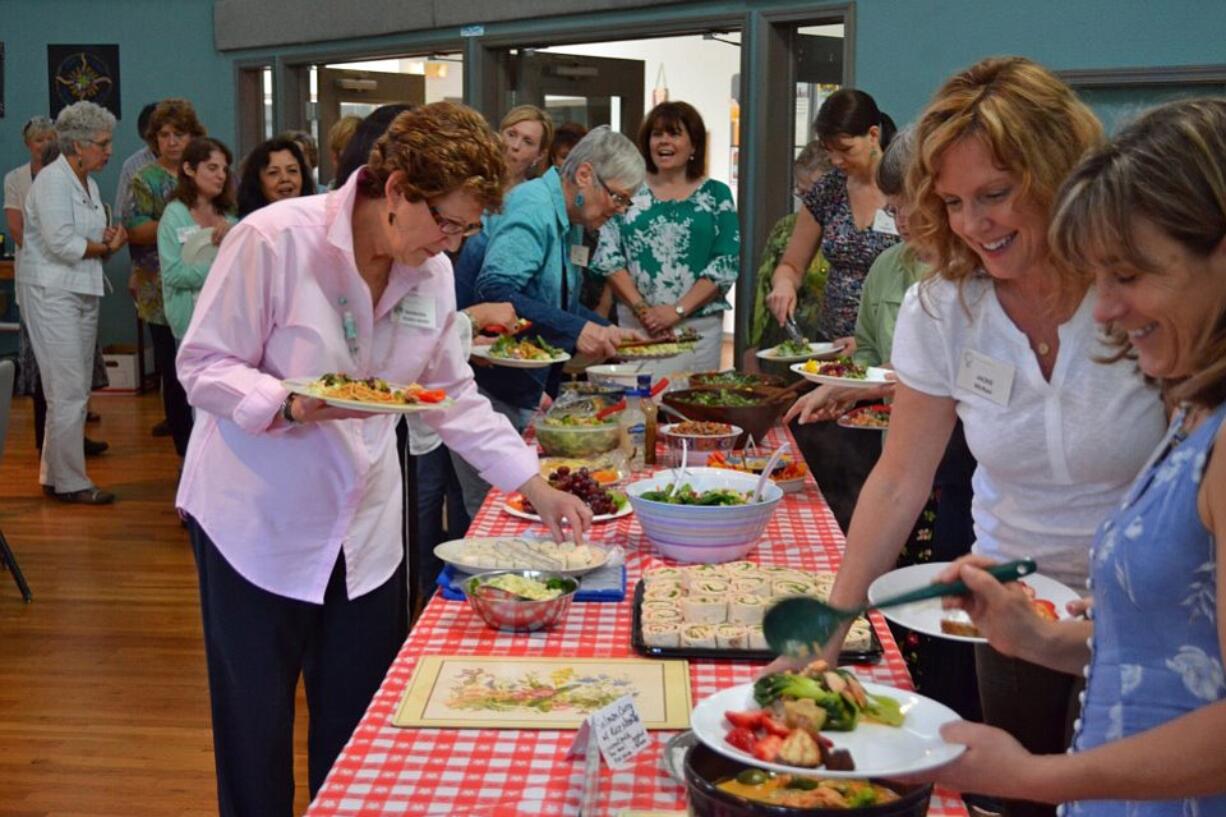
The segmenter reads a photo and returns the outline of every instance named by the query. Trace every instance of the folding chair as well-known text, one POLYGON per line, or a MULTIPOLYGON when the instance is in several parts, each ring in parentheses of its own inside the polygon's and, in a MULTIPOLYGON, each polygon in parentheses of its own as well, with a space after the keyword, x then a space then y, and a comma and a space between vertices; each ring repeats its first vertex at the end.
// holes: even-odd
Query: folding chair
MULTIPOLYGON (((15 375, 15 365, 12 360, 0 360, 0 459, 2 459, 9 422, 15 375)), ((15 580, 25 602, 29 603, 32 599, 30 588, 10 547, 2 532, 0 532, 0 563, 7 567, 15 580)))

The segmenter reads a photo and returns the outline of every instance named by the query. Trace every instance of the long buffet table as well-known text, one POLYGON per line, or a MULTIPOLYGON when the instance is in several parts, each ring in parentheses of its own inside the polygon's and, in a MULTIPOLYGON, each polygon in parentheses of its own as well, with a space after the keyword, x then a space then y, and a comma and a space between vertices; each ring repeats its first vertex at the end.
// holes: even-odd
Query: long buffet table
MULTIPOLYGON (((308 811, 313 817, 395 815, 577 815, 584 786, 584 759, 566 757, 575 732, 542 730, 408 729, 392 726, 391 719, 421 655, 635 657, 630 644, 633 588, 644 568, 663 563, 632 516, 594 527, 592 540, 621 544, 627 551, 628 591, 626 601, 575 603, 562 623, 549 632, 511 633, 489 630, 465 603, 434 596, 406 641, 361 722, 308 811)), ((844 538, 811 477, 802 493, 786 496, 774 516, 760 545, 747 557, 762 563, 793 566, 809 570, 838 568, 844 538)), ((685 789, 668 776, 661 764, 661 749, 676 732, 652 732, 653 746, 631 767, 614 773, 602 765, 597 814, 615 817, 625 809, 683 811, 686 805, 685 789)), ((752 681, 761 664, 690 659, 691 696, 694 702, 727 687, 752 681)), ((875 613, 871 619, 886 652, 880 663, 855 668, 867 680, 912 689, 905 663, 883 620, 875 613)), ((545 529, 500 512, 505 496, 494 489, 474 521, 470 536, 499 536, 545 529)), ((938 789, 928 813, 940 817, 967 814, 959 798, 938 789)), ((783 440, 786 431, 775 429, 771 445, 783 440)))

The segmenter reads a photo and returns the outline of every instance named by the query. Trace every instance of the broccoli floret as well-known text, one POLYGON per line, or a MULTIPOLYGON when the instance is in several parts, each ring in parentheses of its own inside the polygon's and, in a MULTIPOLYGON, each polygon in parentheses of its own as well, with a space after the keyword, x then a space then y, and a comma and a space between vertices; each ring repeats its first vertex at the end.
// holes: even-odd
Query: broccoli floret
POLYGON ((782 696, 797 699, 812 699, 827 712, 827 716, 823 728, 832 731, 850 731, 855 728, 859 715, 858 710, 842 696, 827 689, 819 680, 803 675, 788 673, 776 673, 759 678, 755 683, 754 690, 755 701, 762 707, 766 707, 782 696))

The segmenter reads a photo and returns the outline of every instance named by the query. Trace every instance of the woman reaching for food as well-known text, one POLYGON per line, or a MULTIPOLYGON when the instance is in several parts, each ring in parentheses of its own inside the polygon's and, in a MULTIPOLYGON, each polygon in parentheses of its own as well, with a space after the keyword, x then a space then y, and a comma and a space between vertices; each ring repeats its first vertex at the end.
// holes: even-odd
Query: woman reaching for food
MULTIPOLYGON (((1001 560, 1034 556, 1041 572, 1075 587, 1084 585, 1095 525, 1113 509, 1159 439, 1166 421, 1160 397, 1127 359, 1105 365, 1095 360, 1106 353, 1093 318, 1088 272, 1054 256, 1047 243, 1051 206, 1060 185, 1085 152, 1101 144, 1101 125, 1067 85, 1033 61, 1015 57, 987 59, 947 80, 917 122, 916 158, 909 166, 907 188, 914 198, 908 228, 933 265, 935 273, 907 292, 895 328, 891 357, 899 380, 884 449, 857 502, 831 603, 848 608, 864 601, 869 584, 892 567, 930 493, 934 475, 959 418, 977 465, 972 480, 973 552, 1001 560)), ((1067 719, 1077 697, 1074 678, 977 644, 976 661, 984 720, 1006 729, 1036 753, 1058 752, 1066 746, 1067 719)), ((1052 814, 1050 806, 1012 802, 1005 805, 1009 817, 1052 814)), ((832 658, 838 643, 826 645, 832 658)))
POLYGON ((367 166, 327 196, 290 199, 259 209, 230 230, 204 286, 178 356, 179 374, 198 413, 176 503, 186 515, 197 559, 211 695, 221 815, 290 815, 293 805, 293 716, 296 679, 304 674, 310 712, 309 789, 314 796, 385 674, 403 635, 402 483, 395 450, 395 415, 345 411, 288 391, 282 380, 334 372, 445 391, 452 404, 420 415, 452 448, 474 464, 489 482, 525 495, 556 534, 565 519, 579 536, 590 526, 590 513, 578 498, 555 491, 538 474, 537 456, 477 391, 455 332, 454 284, 445 250, 454 250, 484 209, 500 206, 506 165, 497 139, 478 113, 460 105, 437 102, 400 115, 374 147, 367 166))
POLYGON ((1177 101, 1150 112, 1122 131, 1111 144, 1086 158, 1065 185, 1053 211, 1053 251, 1067 263, 1095 272, 1098 293, 1093 316, 1111 329, 1120 355, 1134 360, 1146 376, 1160 380, 1177 409, 1166 436, 1123 499, 1098 530, 1091 553, 1091 588, 1095 601, 1088 620, 1047 621, 1025 613, 1020 588, 1001 585, 977 567, 984 561, 970 557, 941 578, 962 578, 974 593, 964 604, 981 632, 998 651, 1086 679, 1084 703, 1069 753, 1032 754, 1000 730, 962 722, 944 727, 945 739, 967 745, 966 754, 934 775, 941 782, 960 788, 1064 804, 1067 817, 1169 817, 1226 814, 1226 680, 1223 673, 1226 621, 1221 612, 1226 585, 1226 455, 1216 448, 1226 419, 1226 100, 1177 101))

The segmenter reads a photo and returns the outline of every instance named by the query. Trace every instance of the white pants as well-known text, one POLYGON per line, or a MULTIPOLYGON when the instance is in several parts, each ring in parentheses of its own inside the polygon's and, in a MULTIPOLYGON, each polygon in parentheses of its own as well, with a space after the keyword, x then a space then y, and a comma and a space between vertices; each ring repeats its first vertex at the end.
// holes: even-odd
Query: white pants
MULTIPOLYGON (((689 328, 700 334, 701 338, 694 351, 663 359, 642 361, 639 371, 657 376, 668 376, 675 372, 693 373, 719 370, 723 339, 723 323, 722 314, 686 319, 673 327, 673 332, 679 334, 689 328)), ((639 329, 648 334, 629 308, 619 302, 618 307, 619 325, 624 328, 639 329)), ((637 365, 639 360, 630 359, 637 365)))
POLYGON ((91 489, 92 483, 85 473, 84 452, 84 427, 91 384, 100 300, 98 296, 73 293, 60 289, 22 283, 20 287, 23 317, 40 371, 42 386, 47 404, 46 428, 40 468, 40 483, 52 486, 59 494, 91 489))

